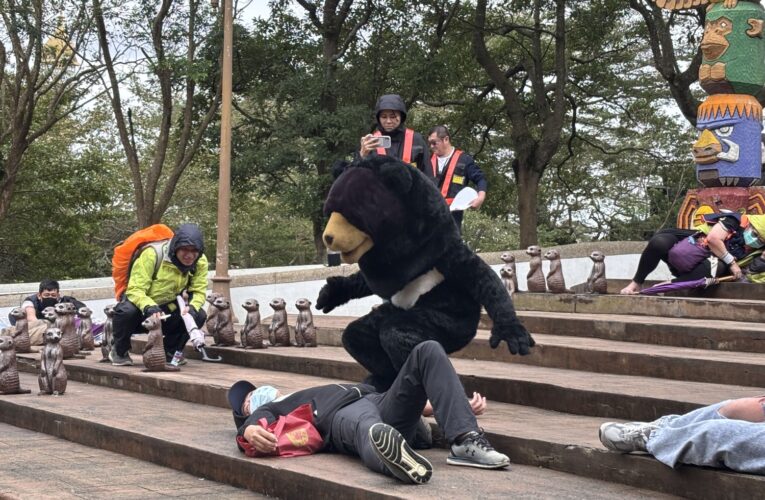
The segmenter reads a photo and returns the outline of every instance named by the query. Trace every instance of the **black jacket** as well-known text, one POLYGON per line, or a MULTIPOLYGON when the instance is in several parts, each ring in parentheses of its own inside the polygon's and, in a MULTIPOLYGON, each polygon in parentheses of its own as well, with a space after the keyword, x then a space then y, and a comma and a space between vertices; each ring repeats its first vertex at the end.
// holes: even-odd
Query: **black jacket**
MULTIPOLYGON (((407 116, 407 111, 406 106, 403 100, 399 95, 393 94, 387 94, 380 97, 377 102, 375 109, 376 125, 375 130, 380 132, 383 135, 387 135, 391 137, 391 147, 387 149, 387 155, 402 160, 404 151, 405 124, 407 116), (385 131, 379 120, 380 113, 384 110, 393 110, 401 112, 401 122, 398 128, 390 132, 385 131)), ((430 152, 426 141, 421 134, 415 131, 413 137, 411 159, 411 165, 415 167, 435 182, 430 164, 430 152)), ((377 155, 377 151, 373 151, 371 155, 377 155)), ((355 159, 360 160, 358 153, 355 159)))
MULTIPOLYGON (((468 180, 476 186, 476 190, 486 192, 488 184, 483 173, 475 163, 472 156, 462 151, 457 161, 451 182, 445 198, 454 198, 462 189, 468 185, 468 180)), ((445 181, 445 180, 452 157, 450 157, 442 172, 438 173, 438 167, 437 158, 434 154, 431 158, 431 167, 436 178, 436 183, 440 191, 445 181)), ((454 154, 458 151, 455 149, 454 154)))
POLYGON ((314 424, 322 437, 326 446, 329 441, 332 420, 337 411, 360 399, 365 395, 374 392, 374 387, 363 384, 331 384, 297 391, 281 401, 273 402, 260 406, 245 420, 243 416, 235 417, 235 422, 239 425, 238 435, 243 436, 246 428, 251 425, 256 425, 261 418, 265 418, 269 424, 277 420, 279 416, 287 415, 303 404, 310 403, 313 410, 314 424))

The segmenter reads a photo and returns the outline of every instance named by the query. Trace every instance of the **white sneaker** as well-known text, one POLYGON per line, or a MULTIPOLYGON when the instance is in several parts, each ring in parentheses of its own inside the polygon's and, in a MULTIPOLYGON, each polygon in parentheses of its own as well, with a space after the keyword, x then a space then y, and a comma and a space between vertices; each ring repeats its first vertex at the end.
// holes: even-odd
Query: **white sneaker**
POLYGON ((639 452, 647 452, 646 445, 651 434, 657 427, 653 422, 632 422, 624 423, 608 422, 601 425, 599 431, 599 438, 602 444, 610 450, 625 453, 638 451, 639 452))

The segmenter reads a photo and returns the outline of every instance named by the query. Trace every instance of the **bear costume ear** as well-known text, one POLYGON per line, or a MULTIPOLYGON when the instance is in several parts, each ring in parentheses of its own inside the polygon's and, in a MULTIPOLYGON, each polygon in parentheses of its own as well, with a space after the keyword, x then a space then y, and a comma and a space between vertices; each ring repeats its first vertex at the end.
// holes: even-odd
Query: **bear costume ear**
POLYGON ((351 163, 345 160, 340 159, 333 162, 331 169, 331 172, 333 181, 339 177, 351 164, 351 163))
POLYGON ((414 172, 412 168, 401 168, 402 163, 388 161, 379 166, 379 174, 383 183, 393 192, 406 195, 411 191, 413 182, 413 174, 414 172))

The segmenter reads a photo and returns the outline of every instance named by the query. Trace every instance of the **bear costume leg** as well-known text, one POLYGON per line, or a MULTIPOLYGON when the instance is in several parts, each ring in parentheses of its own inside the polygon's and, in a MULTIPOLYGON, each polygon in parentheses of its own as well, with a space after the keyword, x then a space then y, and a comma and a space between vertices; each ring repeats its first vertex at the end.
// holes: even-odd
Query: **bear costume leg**
POLYGON ((411 352, 417 345, 427 340, 433 340, 439 342, 447 353, 455 352, 469 343, 475 335, 475 322, 468 318, 457 318, 452 315, 430 309, 416 307, 405 310, 386 303, 367 315, 349 324, 343 334, 343 345, 352 357, 369 371, 371 375, 364 381, 382 392, 388 390, 411 352))
MULTIPOLYGON (((375 386, 379 391, 392 372, 395 379, 396 368, 392 364, 389 358, 385 355, 380 340, 380 317, 377 310, 350 323, 345 329, 342 336, 343 345, 347 352, 360 364, 369 371, 371 375, 363 382, 375 386)), ((392 379, 388 384, 392 383, 392 379)))

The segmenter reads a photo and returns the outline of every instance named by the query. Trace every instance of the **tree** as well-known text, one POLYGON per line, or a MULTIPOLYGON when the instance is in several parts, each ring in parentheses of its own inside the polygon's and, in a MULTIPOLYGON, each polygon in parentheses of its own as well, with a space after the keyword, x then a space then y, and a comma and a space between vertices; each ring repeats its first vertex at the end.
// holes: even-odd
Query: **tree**
POLYGON ((537 243, 539 183, 545 170, 560 146, 561 134, 566 118, 566 92, 568 69, 566 45, 566 1, 554 0, 554 14, 549 22, 552 26, 543 25, 543 0, 534 0, 531 9, 531 26, 513 22, 497 27, 487 26, 487 0, 477 0, 475 15, 473 44, 476 59, 486 72, 505 102, 505 111, 510 122, 514 156, 512 164, 518 190, 518 209, 520 221, 520 245, 525 246, 537 243), (492 53, 487 44, 487 34, 497 31, 504 37, 511 33, 517 33, 516 42, 521 43, 528 55, 506 69, 502 69, 497 55, 492 53), (519 74, 524 74, 519 86, 517 79, 519 74), (551 58, 547 56, 548 49, 555 53, 551 58))
POLYGON ((36 0, 0 0, 0 15, 2 22, 0 29, 0 222, 8 215, 27 151, 34 143, 45 135, 58 123, 98 96, 92 89, 100 74, 101 67, 92 61, 87 52, 92 18, 83 3, 36 0), (60 18, 53 18, 52 12, 60 14, 60 18))
POLYGON ((328 0, 321 3, 298 1, 304 15, 296 15, 289 2, 273 2, 270 18, 256 21, 250 38, 242 52, 243 66, 248 68, 248 80, 239 82, 240 101, 234 104, 244 119, 235 136, 233 175, 236 188, 244 197, 253 192, 265 197, 276 196, 297 215, 308 218, 311 222, 316 259, 322 261, 325 251, 322 236, 324 223, 322 205, 329 188, 331 164, 336 160, 344 158, 357 147, 358 139, 364 130, 368 109, 358 103, 368 97, 359 90, 358 75, 347 68, 346 57, 372 13, 372 1, 328 0))
POLYGON ((212 21, 207 3, 199 0, 190 0, 187 9, 178 0, 162 0, 157 9, 154 2, 141 0, 132 10, 117 2, 105 7, 102 0, 92 0, 101 52, 108 77, 107 89, 110 95, 116 128, 129 170, 135 197, 135 209, 138 225, 143 227, 160 221, 170 205, 178 182, 206 140, 205 132, 215 117, 221 99, 216 85, 208 91, 197 84, 207 76, 216 61, 202 60, 198 54, 200 46, 211 35, 212 21), (136 120, 129 104, 131 93, 140 99, 139 107, 153 108, 159 117, 158 123, 147 118, 155 114, 149 112, 145 121, 138 124, 141 142, 135 143, 136 120), (151 90, 126 87, 127 82, 145 86, 148 80, 151 90), (119 70, 125 67, 135 68, 125 73, 119 70), (107 31, 107 22, 114 25, 107 31), (114 46, 121 48, 114 53, 114 46))
POLYGON ((681 112, 690 123, 695 126, 699 102, 689 87, 698 80, 698 74, 702 59, 701 49, 686 48, 675 48, 675 38, 682 34, 690 43, 691 48, 700 38, 699 31, 703 31, 705 20, 705 7, 686 11, 674 11, 667 13, 658 7, 653 0, 629 0, 630 7, 641 15, 647 27, 650 46, 655 68, 668 84, 671 93, 681 112), (681 70, 680 59, 690 60, 685 70, 681 70))

